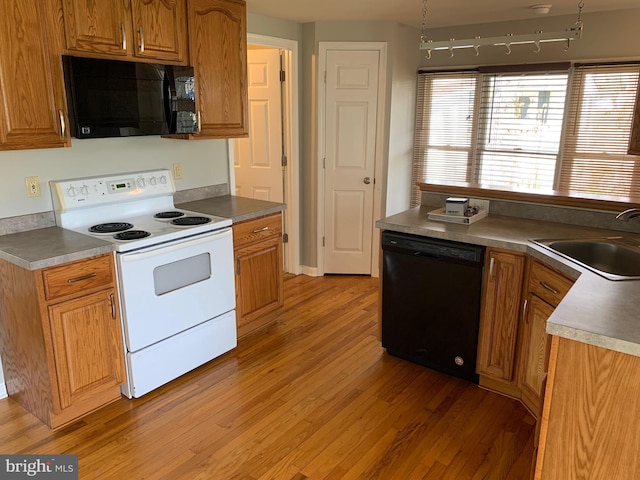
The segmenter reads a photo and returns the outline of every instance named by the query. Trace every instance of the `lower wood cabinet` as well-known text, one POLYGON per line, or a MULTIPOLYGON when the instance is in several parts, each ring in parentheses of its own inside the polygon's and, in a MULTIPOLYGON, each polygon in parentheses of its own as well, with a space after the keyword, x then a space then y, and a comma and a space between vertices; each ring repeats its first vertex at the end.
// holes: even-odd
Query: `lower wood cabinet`
POLYGON ((515 380, 516 350, 520 309, 526 260, 526 254, 492 248, 488 248, 486 254, 477 362, 476 370, 480 377, 481 386, 486 379, 498 382, 503 388, 489 387, 516 396, 515 380))
POLYGON ((236 318, 239 338, 269 324, 273 319, 278 310, 283 304, 283 264, 282 241, 282 213, 278 213, 238 223, 233 225, 234 235, 234 240, 236 303, 236 318))
POLYGON ((549 369, 549 377, 543 413, 539 447, 535 473, 535 480, 581 479, 598 480, 626 480, 640 478, 640 434, 640 414, 640 357, 554 336, 552 340, 549 369))
POLYGON ((53 429, 58 429, 107 404, 120 398, 120 384, 124 382, 124 357, 113 258, 110 253, 101 256, 35 271, 26 270, 8 262, 0 260, 0 342, 1 353, 8 395, 53 429))
POLYGON ((521 400, 535 416, 539 419, 547 374, 550 343, 549 336, 546 332, 546 324, 553 311, 575 282, 561 273, 547 266, 536 260, 531 260, 521 333, 518 383, 521 393, 521 400))

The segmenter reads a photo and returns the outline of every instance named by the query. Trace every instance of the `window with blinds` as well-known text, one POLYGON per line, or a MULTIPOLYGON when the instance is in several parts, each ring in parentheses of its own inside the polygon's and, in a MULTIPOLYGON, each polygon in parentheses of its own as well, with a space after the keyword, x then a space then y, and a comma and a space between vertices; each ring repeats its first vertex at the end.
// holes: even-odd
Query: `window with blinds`
POLYGON ((481 99, 479 109, 476 163, 473 177, 475 182, 485 185, 523 189, 552 189, 559 151, 568 73, 528 73, 482 74, 481 99))
MULTIPOLYGON (((473 72, 419 73, 413 172, 413 183, 450 181, 467 182, 489 188, 547 192, 554 190, 573 195, 613 195, 621 197, 640 197, 640 164, 638 157, 626 155, 630 135, 640 68, 638 64, 610 66, 576 66, 570 76, 565 67, 564 71, 537 71, 493 73, 473 72)), ((420 191, 414 186, 413 205, 420 204, 420 191)))
POLYGON ((474 143, 477 78, 477 72, 458 72, 456 73, 437 73, 419 76, 417 95, 416 126, 414 144, 412 204, 417 205, 420 201, 420 191, 415 185, 416 181, 425 182, 452 181, 471 182, 472 151, 474 143))
POLYGON ((603 195, 640 198, 640 157, 626 154, 630 138, 640 70, 640 65, 617 66, 587 66, 575 68, 571 84, 571 99, 567 113, 567 124, 557 189, 561 191, 574 192, 591 195, 603 195))

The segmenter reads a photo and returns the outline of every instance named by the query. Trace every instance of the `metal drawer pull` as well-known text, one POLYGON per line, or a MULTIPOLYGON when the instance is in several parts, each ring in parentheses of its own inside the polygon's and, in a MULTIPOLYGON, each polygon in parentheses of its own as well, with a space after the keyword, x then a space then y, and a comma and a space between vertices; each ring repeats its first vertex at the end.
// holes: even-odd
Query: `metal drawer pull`
POLYGON ((126 50, 127 48, 126 35, 125 26, 123 22, 121 25, 121 30, 122 42, 121 44, 122 50, 126 50))
POLYGON ((541 286, 554 294, 558 294, 559 292, 553 288, 542 281, 539 282, 541 286))
POLYGON ((145 46, 143 32, 142 27, 139 27, 139 32, 138 30, 140 42, 139 45, 139 49, 140 53, 144 53, 145 49, 145 46))
POLYGON ((61 130, 61 134, 62 138, 66 138, 66 124, 63 111, 61 110, 59 110, 59 115, 61 130))
POLYGON ((94 272, 89 274, 73 278, 67 280, 68 283, 70 284, 96 277, 97 273, 94 272))
POLYGON ((259 229, 254 230, 253 233, 257 233, 269 230, 269 228, 270 227, 266 226, 264 227, 263 227, 259 229))
POLYGON ((111 293, 110 297, 112 313, 112 318, 115 319, 117 318, 116 311, 115 295, 111 293))

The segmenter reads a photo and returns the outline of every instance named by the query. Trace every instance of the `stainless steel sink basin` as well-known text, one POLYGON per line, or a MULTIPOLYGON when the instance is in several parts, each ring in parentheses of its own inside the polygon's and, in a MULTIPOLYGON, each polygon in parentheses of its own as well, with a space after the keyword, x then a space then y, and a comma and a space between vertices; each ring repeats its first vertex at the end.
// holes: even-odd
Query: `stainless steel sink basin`
POLYGON ((571 239, 556 239, 532 240, 536 243, 557 253, 610 280, 635 280, 640 279, 640 247, 637 243, 623 237, 605 237, 601 238, 571 239))

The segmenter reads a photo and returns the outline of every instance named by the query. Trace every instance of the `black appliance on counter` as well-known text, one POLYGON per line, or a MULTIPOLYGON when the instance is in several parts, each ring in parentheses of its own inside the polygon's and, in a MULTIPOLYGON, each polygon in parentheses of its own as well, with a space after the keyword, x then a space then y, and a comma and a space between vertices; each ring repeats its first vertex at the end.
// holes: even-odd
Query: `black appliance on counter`
POLYGON ((64 56, 63 62, 69 114, 72 136, 79 138, 95 138, 127 136, 195 133, 197 129, 193 67, 64 56))
POLYGON ((389 354, 477 383, 476 364, 484 257, 485 247, 389 231, 384 231, 382 235, 383 262, 382 275, 382 345, 389 354))

